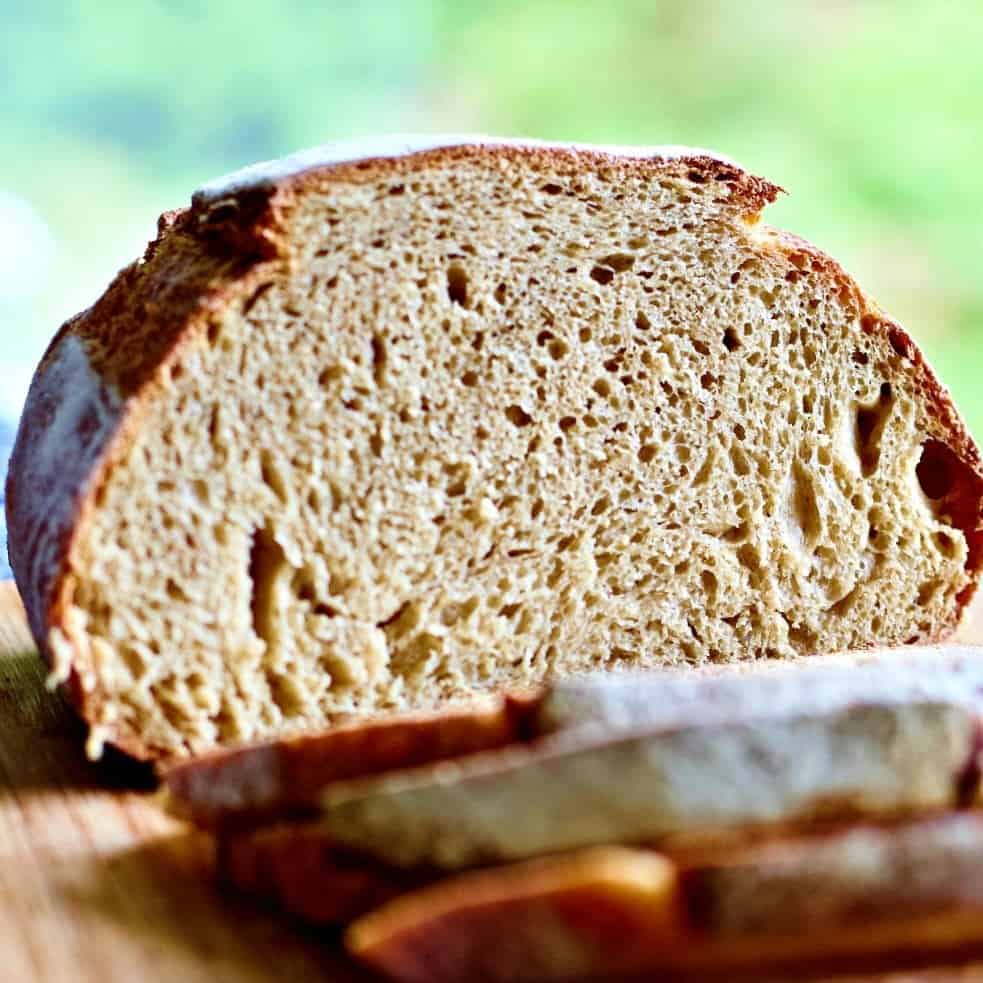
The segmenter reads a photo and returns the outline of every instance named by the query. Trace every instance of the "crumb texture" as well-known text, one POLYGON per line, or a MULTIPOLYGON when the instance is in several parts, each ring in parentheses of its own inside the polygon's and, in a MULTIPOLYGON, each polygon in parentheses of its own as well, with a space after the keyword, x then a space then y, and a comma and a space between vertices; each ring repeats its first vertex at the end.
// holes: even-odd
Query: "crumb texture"
MULTIPOLYGON (((856 288, 829 259, 801 242, 753 223, 734 199, 728 171, 571 163, 571 158, 484 154, 306 182, 281 221, 286 258, 213 317, 163 373, 126 451, 108 472, 91 519, 73 553, 74 610, 102 696, 97 712, 159 753, 178 753, 321 725, 353 715, 464 702, 477 692, 594 670, 777 658, 937 637, 950 627, 975 576, 978 501, 952 508, 980 480, 936 412, 922 362, 866 309, 856 288)), ((166 269, 176 236, 163 237, 152 260, 166 269)))

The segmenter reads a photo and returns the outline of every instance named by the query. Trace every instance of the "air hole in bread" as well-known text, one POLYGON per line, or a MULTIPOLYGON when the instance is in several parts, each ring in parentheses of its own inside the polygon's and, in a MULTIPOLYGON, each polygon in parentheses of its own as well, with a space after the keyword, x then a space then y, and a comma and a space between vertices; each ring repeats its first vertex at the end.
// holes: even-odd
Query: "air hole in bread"
MULTIPOLYGON (((965 544, 965 569, 973 571, 978 570, 983 559, 983 533, 980 529, 981 520, 979 499, 983 490, 983 481, 970 464, 965 461, 947 444, 936 439, 930 439, 923 444, 920 458, 916 468, 916 476, 922 490, 940 520, 961 531, 965 544)), ((960 546, 956 538, 949 533, 941 531, 936 533, 936 541, 942 555, 953 556, 958 554, 960 546)), ((971 583, 956 596, 959 603, 967 602, 976 589, 971 583)))
POLYGON ((790 543, 799 551, 806 553, 812 553, 823 534, 823 523, 813 479, 809 471, 800 460, 796 459, 791 468, 786 489, 786 527, 790 543))
POLYGON ((569 353, 569 347, 566 342, 561 339, 557 338, 550 341, 547 346, 547 350, 554 361, 559 361, 569 353))
MULTIPOLYGON (((233 733, 241 739, 270 736, 302 700, 304 726, 322 726, 350 714, 440 707, 444 700, 600 666, 625 651, 645 666, 795 655, 814 630, 822 650, 940 635, 956 615, 955 593, 972 580, 962 569, 979 518, 967 503, 978 486, 930 445, 917 449, 932 434, 977 466, 939 410, 920 360, 902 363, 886 322, 859 324, 864 298, 799 244, 750 224, 714 176, 707 187, 685 181, 689 163, 666 179, 610 168, 602 189, 592 169, 463 159, 419 172, 388 167, 364 179, 305 183, 280 228, 270 265, 230 274, 210 246, 184 236, 165 238, 142 270, 134 310, 185 269, 198 331, 215 317, 211 346, 191 344, 178 353, 183 370, 153 398, 133 452, 111 469, 80 553, 76 601, 94 641, 108 645, 105 705, 155 749, 196 752, 233 733), (114 621, 149 626, 162 654, 143 651, 146 686, 113 686, 132 679, 114 621), (148 683, 168 678, 168 702, 183 706, 179 735, 163 725, 148 683), (204 709, 189 696, 195 672, 207 679, 215 699, 204 709), (894 405, 885 428, 879 386, 892 384, 894 405), (481 603, 469 618, 461 614, 460 584, 481 603), (935 579, 948 584, 941 594, 921 589, 935 579), (861 474, 861 443, 874 470, 861 474), (168 578, 188 596, 168 597, 168 578), (521 602, 507 624, 498 613, 521 602)), ((131 328, 153 342, 157 314, 131 328)))
POLYGON ((447 294, 452 303, 465 308, 469 307, 469 279, 466 271, 460 264, 454 263, 447 268, 447 294))
POLYGON ((376 386, 380 388, 384 386, 386 381, 386 374, 388 359, 388 353, 385 340, 379 334, 375 334, 371 340, 372 355, 373 375, 376 386))
POLYGON ((522 407, 517 404, 512 404, 506 408, 505 414, 510 423, 517 427, 523 427, 527 426, 532 422, 532 418, 522 407))
POLYGON ((600 261, 600 265, 607 267, 617 273, 622 273, 631 270, 635 262, 635 257, 629 253, 613 253, 604 257, 600 261))
MULTIPOLYGON (((274 285, 272 281, 263 284, 256 288, 243 305, 243 315, 247 317, 259 301, 274 285)), ((214 338, 209 340, 214 344, 214 338)))
POLYGON ((275 459, 271 451, 264 449, 260 454, 260 467, 262 481, 273 493, 282 504, 287 504, 290 496, 287 482, 282 469, 275 459))
POLYGON ((327 366, 319 373, 317 381, 322 388, 326 388, 338 381, 343 377, 344 371, 340 365, 332 364, 327 366))
POLYGON ((873 403, 859 406, 856 411, 856 447, 861 466, 861 472, 864 477, 870 477, 876 470, 879 463, 883 433, 893 407, 894 401, 890 384, 885 382, 881 386, 878 398, 873 403))
POLYGON ((254 530, 248 556, 248 577, 250 584, 250 605, 252 629, 256 637, 264 642, 268 653, 274 651, 276 639, 277 583, 288 567, 284 551, 269 528, 265 526, 254 530))
POLYGON ((383 435, 380 429, 377 426, 369 438, 369 450, 374 457, 381 457, 385 446, 383 435))
POLYGON ((918 604, 923 606, 932 602, 937 595, 945 590, 945 584, 938 580, 932 580, 921 585, 918 591, 916 600, 918 604))
POLYGON ((921 455, 915 470, 922 490, 930 500, 939 501, 950 495, 959 482, 960 472, 969 470, 948 445, 936 440, 929 440, 923 445, 921 455))

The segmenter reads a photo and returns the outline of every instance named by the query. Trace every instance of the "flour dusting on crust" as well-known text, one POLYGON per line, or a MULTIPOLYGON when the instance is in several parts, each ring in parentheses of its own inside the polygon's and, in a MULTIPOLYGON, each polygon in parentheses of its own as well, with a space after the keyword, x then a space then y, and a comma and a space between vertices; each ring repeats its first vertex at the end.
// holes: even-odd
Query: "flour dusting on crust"
POLYGON ((31 501, 11 497, 11 527, 18 526, 24 545, 16 554, 28 564, 16 571, 35 638, 46 637, 45 607, 48 601, 47 590, 56 580, 56 571, 63 558, 63 545, 77 517, 77 509, 98 462, 117 426, 124 404, 116 387, 108 385, 92 368, 83 341, 68 332, 52 350, 35 377, 30 390, 10 469, 19 471, 19 487, 30 491, 31 501))
POLYGON ((544 141, 530 138, 511 138, 463 134, 398 134, 368 138, 338 141, 300 151, 279 159, 257 163, 215 179, 201 186, 193 195, 194 204, 209 204, 246 190, 268 188, 280 180, 313 168, 326 167, 367 159, 392 158, 430 150, 460 146, 506 147, 579 151, 631 158, 707 157, 739 167, 735 162, 713 151, 677 145, 638 146, 544 141))

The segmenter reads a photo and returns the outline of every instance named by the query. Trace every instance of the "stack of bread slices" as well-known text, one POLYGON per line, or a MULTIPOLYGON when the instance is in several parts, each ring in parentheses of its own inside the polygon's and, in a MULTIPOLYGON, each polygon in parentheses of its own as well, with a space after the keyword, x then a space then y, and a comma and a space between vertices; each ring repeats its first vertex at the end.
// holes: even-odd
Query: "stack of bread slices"
POLYGON ((171 811, 217 833, 220 873, 233 885, 314 923, 350 924, 344 938, 353 955, 399 980, 532 980, 680 971, 717 973, 810 966, 858 955, 902 955, 983 942, 983 816, 978 811, 983 662, 973 649, 953 647, 828 658, 798 669, 787 665, 694 678, 674 673, 556 683, 533 697, 496 701, 470 714, 398 719, 209 756, 168 771, 164 786, 171 811))
POLYGON ((189 208, 162 216, 158 237, 92 307, 64 325, 37 369, 11 461, 6 499, 12 564, 41 653, 88 725, 92 755, 108 743, 160 766, 171 810, 217 833, 219 865, 231 882, 314 922, 350 923, 345 938, 355 956, 400 980, 521 980, 748 968, 983 942, 983 821, 973 809, 978 793, 983 661, 975 649, 944 647, 975 593, 983 564, 983 463, 950 398, 909 336, 824 252, 759 220, 781 189, 714 155, 689 149, 584 147, 466 137, 335 146, 242 171, 200 189, 189 208))

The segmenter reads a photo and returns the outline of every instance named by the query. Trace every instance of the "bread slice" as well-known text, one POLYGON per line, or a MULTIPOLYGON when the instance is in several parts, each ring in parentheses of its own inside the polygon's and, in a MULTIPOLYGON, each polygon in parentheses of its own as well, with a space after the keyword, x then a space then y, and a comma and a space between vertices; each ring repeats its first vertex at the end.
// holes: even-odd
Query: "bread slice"
MULTIPOLYGON (((409 782, 418 785, 397 825, 414 822, 412 797, 427 796, 426 786, 467 783, 480 772, 500 783, 503 808, 538 808, 559 821, 559 810, 544 796, 564 780, 561 770, 528 802, 511 784, 512 775, 558 756, 577 755, 574 763, 563 764, 618 800, 623 776, 605 771, 614 743, 657 735, 709 732, 710 727, 757 722, 764 740, 779 742, 797 717, 813 720, 824 741, 829 741, 844 713, 860 723, 850 737, 859 755, 883 755, 881 728, 872 724, 879 713, 899 722, 902 745, 917 739, 907 730, 912 714, 936 706, 967 714, 969 743, 954 750, 957 769, 964 762, 965 774, 949 775, 953 763, 931 757, 928 746, 919 750, 923 764, 961 784, 960 796, 971 797, 975 774, 972 766, 983 684, 983 649, 947 646, 815 658, 805 665, 783 662, 716 667, 712 672, 668 671, 559 680, 536 693, 490 701, 467 711, 391 718, 333 728, 323 733, 213 753, 163 769, 164 800, 171 814, 205 828, 239 828, 316 815, 325 794, 351 778, 397 772, 356 792, 368 801, 387 800, 394 788, 402 796, 409 782), (468 757, 498 747, 498 754, 468 757), (430 764, 407 775, 405 769, 430 764)), ((774 787, 784 776, 764 774, 762 796, 781 796, 774 787)), ((470 812, 457 813, 448 800, 446 822, 453 825, 470 812)), ((833 773, 816 777, 829 783, 820 796, 833 792, 833 773)), ((719 780, 710 769, 706 774, 712 794, 719 780)), ((384 821, 379 835, 388 840, 384 821)))
POLYGON ((907 334, 868 299, 834 261, 805 242, 757 222, 779 188, 707 153, 669 148, 598 148, 441 139, 314 152, 204 187, 187 210, 167 214, 143 259, 124 270, 97 303, 62 327, 37 370, 12 458, 7 497, 11 559, 37 641, 92 729, 91 750, 107 739, 138 756, 173 756, 379 713, 460 705, 480 693, 586 671, 791 657, 854 647, 940 639, 955 626, 980 577, 983 476, 979 455, 946 393, 907 334))
POLYGON ((826 964, 849 957, 947 950, 983 941, 983 817, 977 814, 951 814, 889 828, 859 826, 829 834, 750 846, 688 864, 646 851, 609 847, 459 875, 397 898, 355 922, 346 934, 349 951, 388 977, 404 982, 471 979, 509 981, 612 977, 618 975, 687 970, 701 980, 708 971, 726 975, 744 967, 763 975, 778 965, 826 964))
POLYGON ((327 840, 399 867, 429 866, 451 870, 604 843, 725 842, 749 828, 805 826, 824 820, 924 812, 956 806, 979 747, 977 713, 966 707, 930 701, 913 701, 907 704, 858 705, 823 713, 800 711, 790 716, 611 735, 562 733, 534 747, 514 746, 462 760, 327 787, 320 824, 327 840))
POLYGON ((606 976, 641 964, 638 948, 663 953, 680 947, 688 928, 679 896, 677 872, 672 863, 650 851, 605 847, 557 858, 545 858, 447 879, 396 899, 355 922, 346 934, 347 949, 358 959, 398 981, 521 980, 576 979, 598 970, 606 976))
POLYGON ((206 828, 253 826, 316 813, 325 787, 338 781, 457 757, 518 742, 525 737, 535 705, 534 701, 511 698, 490 700, 467 711, 447 711, 437 714, 378 719, 368 723, 339 726, 317 734, 213 752, 163 769, 161 776, 165 807, 176 817, 206 828))

